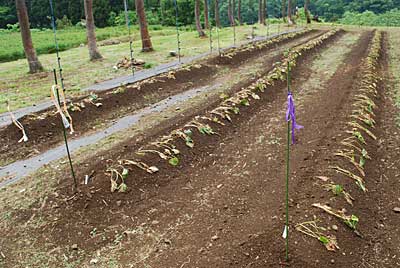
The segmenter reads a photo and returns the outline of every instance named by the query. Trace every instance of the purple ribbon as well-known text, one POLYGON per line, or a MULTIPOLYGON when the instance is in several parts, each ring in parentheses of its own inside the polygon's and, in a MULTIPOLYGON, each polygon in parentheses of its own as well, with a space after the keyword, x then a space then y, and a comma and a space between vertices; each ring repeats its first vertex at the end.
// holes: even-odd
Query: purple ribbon
POLYGON ((297 124, 296 122, 295 107, 292 93, 290 92, 288 92, 288 103, 286 115, 286 119, 289 123, 290 119, 292 122, 292 130, 291 134, 292 138, 292 144, 295 144, 295 130, 303 128, 303 126, 297 124))

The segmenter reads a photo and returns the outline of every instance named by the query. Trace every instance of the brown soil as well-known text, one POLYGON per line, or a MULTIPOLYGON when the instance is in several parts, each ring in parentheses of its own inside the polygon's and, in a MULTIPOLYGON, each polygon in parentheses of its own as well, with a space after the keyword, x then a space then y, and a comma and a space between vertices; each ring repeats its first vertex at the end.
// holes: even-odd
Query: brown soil
MULTIPOLYGON (((107 257, 101 248, 114 245, 118 262, 123 267, 292 267, 300 268, 321 267, 399 267, 400 219, 392 210, 400 195, 400 189, 398 180, 400 137, 391 117, 395 109, 387 93, 386 80, 382 82, 378 104, 376 133, 380 142, 370 144, 368 150, 374 159, 366 169, 368 194, 361 194, 354 185, 343 180, 344 187, 350 190, 356 201, 352 210, 360 217, 359 236, 338 221, 311 208, 311 204, 329 199, 329 193, 322 191, 314 177, 324 174, 331 162, 338 161, 331 156, 344 129, 361 73, 360 66, 367 53, 373 32, 365 32, 333 76, 316 91, 310 92, 306 89, 297 91, 310 75, 309 65, 316 51, 302 56, 292 75, 299 123, 306 127, 297 134, 297 144, 292 147, 290 190, 291 231, 290 242, 290 263, 284 264, 284 242, 281 236, 284 224, 284 175, 286 124, 284 120, 286 95, 285 83, 278 83, 267 89, 261 100, 244 109, 231 126, 214 126, 219 135, 210 137, 194 134, 195 148, 191 151, 182 144, 177 144, 183 156, 179 167, 173 168, 155 158, 148 160, 161 168, 159 174, 151 175, 137 170, 127 178, 128 193, 110 193, 108 176, 102 174, 107 159, 122 159, 131 157, 134 149, 180 125, 193 115, 189 113, 179 119, 173 119, 134 141, 105 154, 87 160, 88 166, 81 162, 80 177, 94 169, 98 171, 90 187, 81 187, 80 193, 71 199, 69 184, 61 182, 56 195, 49 197, 46 203, 36 203, 37 212, 31 208, 16 215, 15 222, 27 222, 35 212, 45 224, 25 230, 23 234, 7 233, 7 241, 16 241, 20 235, 38 237, 37 244, 53 250, 49 255, 69 256, 71 261, 86 257, 85 264, 93 257, 107 257), (341 249, 337 253, 327 252, 320 243, 294 231, 294 224, 312 219, 314 215, 324 219, 324 223, 335 224, 340 227, 336 234, 341 249), (72 244, 78 244, 78 250, 70 249, 72 244)), ((387 56, 384 49, 381 59, 382 76, 387 77, 387 56)), ((6 267, 18 267, 11 259, 6 267)), ((14 248, 11 244, 6 244, 3 249, 14 248)), ((97 267, 108 267, 104 261, 97 267)), ((336 205, 341 201, 334 199, 336 205)))
MULTIPOLYGON (((75 138, 96 130, 102 129, 111 122, 127 114, 131 114, 140 109, 155 103, 170 96, 198 87, 199 88, 206 85, 211 84, 217 79, 216 74, 224 68, 229 67, 232 71, 249 62, 253 59, 272 49, 284 49, 280 46, 290 47, 299 44, 299 40, 308 35, 310 39, 322 34, 323 32, 314 30, 302 35, 259 49, 239 53, 233 57, 231 64, 217 65, 218 59, 211 58, 198 62, 200 68, 193 67, 189 70, 183 69, 178 71, 174 74, 174 78, 159 76, 140 82, 129 85, 125 88, 125 91, 117 94, 112 93, 115 89, 105 92, 99 93, 98 96, 103 106, 98 108, 91 104, 86 104, 86 108, 79 112, 71 112, 74 121, 74 127, 76 131, 71 138, 75 138), (140 88, 135 88, 138 84, 142 84, 140 88)), ((51 148, 58 144, 62 141, 62 136, 60 132, 60 119, 55 113, 49 110, 25 117, 20 120, 24 126, 29 138, 29 143, 18 143, 18 140, 21 135, 20 130, 12 124, 0 130, 0 153, 2 156, 2 161, 6 163, 32 156, 51 148)), ((266 66, 270 66, 279 59, 275 57, 270 57, 266 56, 266 66)), ((77 99, 72 102, 80 102, 81 99, 77 99)))

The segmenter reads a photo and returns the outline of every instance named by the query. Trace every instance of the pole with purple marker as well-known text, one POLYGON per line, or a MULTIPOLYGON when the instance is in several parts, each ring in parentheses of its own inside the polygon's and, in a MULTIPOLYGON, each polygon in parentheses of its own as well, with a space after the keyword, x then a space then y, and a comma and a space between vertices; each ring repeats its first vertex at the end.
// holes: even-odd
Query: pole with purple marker
POLYGON ((283 237, 286 243, 286 249, 285 260, 288 261, 289 259, 289 184, 290 162, 290 143, 295 144, 295 130, 303 128, 303 126, 297 124, 296 122, 295 107, 293 97, 291 90, 291 69, 289 57, 290 52, 287 52, 288 59, 287 66, 287 79, 288 99, 286 116, 287 126, 287 141, 286 164, 286 194, 285 198, 286 212, 286 218, 285 225, 283 233, 283 237))

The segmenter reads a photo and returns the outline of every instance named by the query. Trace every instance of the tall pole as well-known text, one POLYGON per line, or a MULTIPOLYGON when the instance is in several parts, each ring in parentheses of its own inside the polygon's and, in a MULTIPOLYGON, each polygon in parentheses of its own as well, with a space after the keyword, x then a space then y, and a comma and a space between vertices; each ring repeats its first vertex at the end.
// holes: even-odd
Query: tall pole
POLYGON ((63 74, 63 70, 61 64, 61 58, 59 54, 59 47, 57 37, 56 23, 55 18, 53 4, 53 0, 49 0, 50 5, 51 17, 51 23, 53 31, 54 36, 54 40, 55 44, 57 61, 59 74, 60 76, 60 81, 62 90, 65 92, 64 81, 63 74))
MULTIPOLYGON (((285 236, 285 258, 287 262, 289 259, 289 183, 290 161, 290 134, 291 122, 289 119, 287 122, 287 142, 286 163, 286 180, 285 201, 285 206, 286 206, 285 210, 286 214, 285 221, 285 232, 284 230, 285 236)), ((290 92, 291 79, 290 72, 290 62, 288 59, 287 68, 287 89, 288 95, 290 92)))
POLYGON ((125 14, 126 24, 128 31, 130 48, 130 52, 131 66, 132 74, 134 77, 135 73, 134 60, 133 46, 133 42, 131 34, 130 21, 128 10, 128 7, 127 0, 124 0, 124 8, 125 14))

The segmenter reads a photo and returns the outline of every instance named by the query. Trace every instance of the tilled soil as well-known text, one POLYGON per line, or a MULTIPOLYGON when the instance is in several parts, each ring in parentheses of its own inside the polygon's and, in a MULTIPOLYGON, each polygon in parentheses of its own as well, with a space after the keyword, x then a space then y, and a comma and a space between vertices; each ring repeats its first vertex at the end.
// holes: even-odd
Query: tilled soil
MULTIPOLYGON (((184 69, 173 72, 173 76, 169 77, 163 76, 158 76, 133 84, 97 94, 99 99, 94 103, 99 102, 103 105, 99 108, 92 104, 85 102, 85 108, 78 112, 70 112, 73 119, 74 127, 76 131, 70 138, 75 138, 104 128, 115 120, 168 97, 194 88, 200 88, 205 85, 216 84, 223 81, 225 77, 234 73, 240 74, 240 67, 251 65, 252 60, 261 56, 265 59, 265 66, 269 66, 280 58, 280 54, 286 49, 305 42, 322 34, 322 31, 311 31, 287 40, 282 41, 267 47, 239 53, 232 58, 230 63, 220 61, 218 57, 204 60, 192 65, 190 69, 184 69), (231 69, 229 72, 223 71, 227 68, 231 69)), ((38 154, 59 144, 64 138, 60 132, 60 118, 50 110, 26 116, 20 120, 24 127, 30 140, 26 143, 18 143, 21 133, 17 126, 11 125, 0 129, 0 152, 2 156, 1 163, 3 165, 38 154)), ((241 81, 241 84, 249 83, 256 77, 241 81)), ((269 68, 263 69, 259 73, 266 73, 269 68)), ((83 99, 76 99, 73 103, 78 103, 83 99)))
MULTIPOLYGON (((89 267, 89 261, 97 262, 96 267, 108 267, 113 260, 125 267, 300 267, 399 267, 399 217, 391 210, 400 194, 398 178, 400 137, 391 117, 395 108, 388 97, 384 79, 380 89, 379 110, 377 114, 377 134, 380 138, 379 143, 368 148, 375 159, 367 169, 369 194, 352 193, 355 198, 354 210, 360 212, 360 235, 355 234, 333 219, 331 223, 340 226, 336 234, 341 249, 336 253, 329 252, 317 241, 312 240, 293 230, 294 224, 323 215, 312 209, 311 204, 325 200, 328 194, 316 186, 315 175, 322 175, 333 158, 330 153, 343 130, 351 105, 352 98, 357 88, 361 62, 366 57, 373 32, 364 32, 356 43, 346 54, 343 62, 332 76, 323 80, 317 90, 302 87, 310 77, 309 65, 317 55, 313 53, 304 56, 293 72, 293 87, 296 97, 298 123, 306 127, 296 133, 297 143, 292 148, 290 191, 290 252, 291 262, 284 264, 284 241, 281 237, 284 224, 284 177, 286 125, 285 119, 286 89, 284 83, 277 83, 262 95, 262 100, 241 111, 231 125, 214 129, 221 135, 212 137, 194 136, 197 146, 192 150, 184 149, 184 144, 177 144, 184 156, 178 168, 162 166, 160 172, 154 176, 139 171, 128 178, 129 192, 122 194, 107 193, 109 182, 104 174, 97 174, 91 187, 84 189, 77 198, 62 199, 70 188, 62 183, 55 197, 51 196, 47 202, 36 204, 44 210, 39 219, 50 222, 29 232, 38 238, 37 243, 53 249, 49 255, 66 255, 71 261, 85 259, 81 267, 89 267), (70 248, 75 243, 78 249, 70 248)), ((126 149, 120 149, 87 161, 92 164, 82 171, 84 175, 90 169, 104 170, 105 159, 126 157, 138 144, 126 144, 126 149)), ((182 123, 183 119, 168 122, 168 126, 148 134, 148 140, 182 123)), ((30 223, 34 213, 28 210, 19 214, 16 220, 30 223)), ((386 52, 382 56, 382 77, 386 76, 386 52)))

